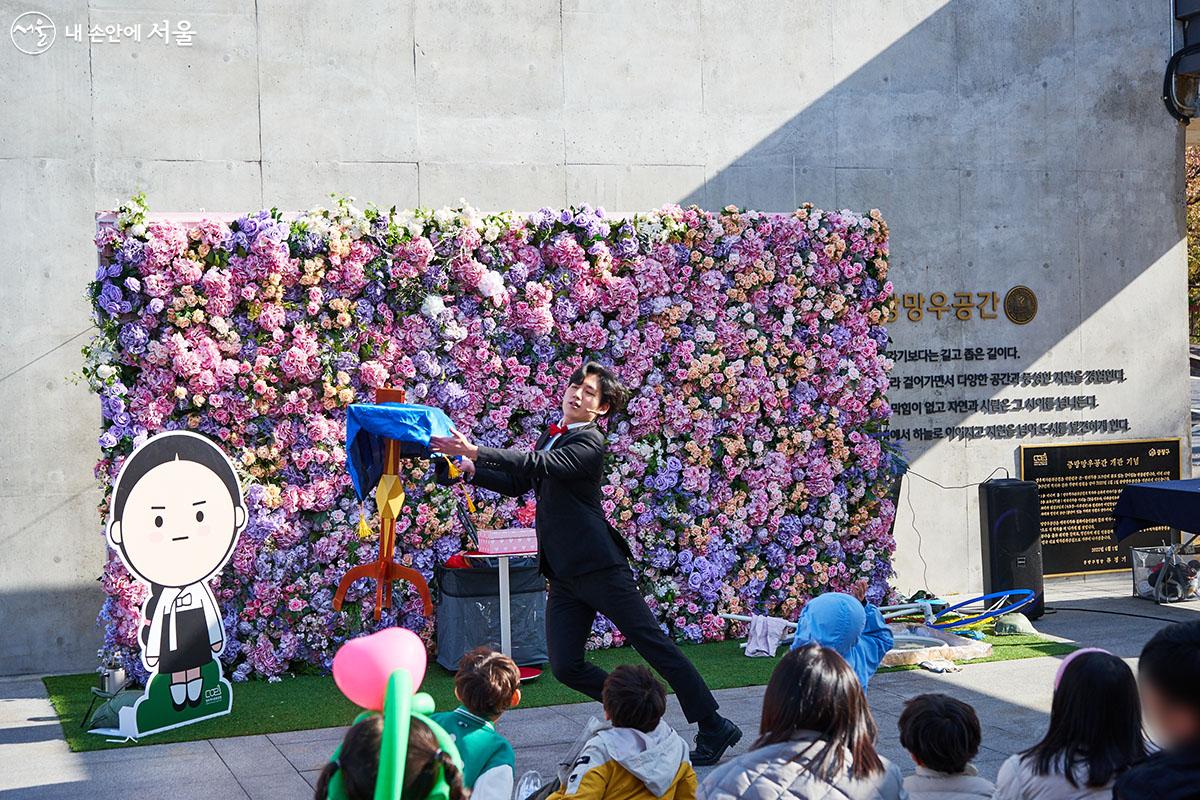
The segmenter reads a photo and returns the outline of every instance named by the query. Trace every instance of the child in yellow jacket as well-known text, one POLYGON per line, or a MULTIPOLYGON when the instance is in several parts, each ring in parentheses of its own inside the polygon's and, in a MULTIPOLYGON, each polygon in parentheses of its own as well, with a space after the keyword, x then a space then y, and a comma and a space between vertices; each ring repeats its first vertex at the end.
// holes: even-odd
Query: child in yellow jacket
POLYGON ((604 683, 602 698, 606 719, 612 724, 595 726, 571 764, 569 772, 557 791, 550 795, 550 800, 695 800, 697 778, 690 762, 688 744, 662 719, 666 706, 666 692, 648 668, 642 666, 622 665, 613 670, 604 683))

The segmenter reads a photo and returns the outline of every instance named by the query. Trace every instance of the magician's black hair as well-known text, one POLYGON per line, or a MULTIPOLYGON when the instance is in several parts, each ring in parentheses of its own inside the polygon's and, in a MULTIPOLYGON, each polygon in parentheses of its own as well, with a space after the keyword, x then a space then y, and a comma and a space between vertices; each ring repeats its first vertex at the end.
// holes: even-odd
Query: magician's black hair
POLYGON ((607 403, 609 408, 604 417, 611 419, 618 415, 624 408, 629 396, 629 391, 611 370, 598 362, 589 359, 573 372, 569 380, 570 385, 581 385, 588 375, 597 375, 599 380, 601 395, 601 403, 607 403))

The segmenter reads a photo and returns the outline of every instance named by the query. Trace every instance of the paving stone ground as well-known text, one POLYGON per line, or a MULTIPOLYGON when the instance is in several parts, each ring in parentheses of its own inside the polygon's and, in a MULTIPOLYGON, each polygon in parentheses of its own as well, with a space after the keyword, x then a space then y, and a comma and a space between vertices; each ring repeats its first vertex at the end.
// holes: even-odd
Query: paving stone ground
MULTIPOLYGON (((135 796, 193 800, 248 798, 255 800, 305 800, 312 796, 311 784, 344 732, 343 727, 84 753, 70 753, 39 677, 0 678, 0 800, 25 797, 31 800, 135 796)), ((946 675, 918 672, 884 673, 872 680, 868 697, 880 728, 879 750, 909 773, 913 766, 898 744, 897 721, 905 698, 928 691, 944 691, 975 705, 984 727, 983 749, 976 762, 982 774, 992 779, 1008 754, 1032 744, 1045 729, 1051 697, 1051 684, 1059 659, 1047 657, 967 666, 962 672, 946 675)), ((1088 646, 1101 646, 1133 662, 1145 641, 1167 622, 1200 618, 1200 601, 1165 607, 1131 597, 1127 573, 1049 581, 1047 588, 1049 613, 1035 625, 1043 633, 1088 646)), ((514 710, 501 719, 499 729, 515 746, 518 774, 533 768, 549 776, 585 721, 600 710, 596 702, 576 705, 514 710)), ((746 735, 737 752, 744 751, 757 733, 763 687, 717 691, 722 712, 743 727, 746 735)), ((672 697, 667 718, 689 739, 693 734, 672 697)))

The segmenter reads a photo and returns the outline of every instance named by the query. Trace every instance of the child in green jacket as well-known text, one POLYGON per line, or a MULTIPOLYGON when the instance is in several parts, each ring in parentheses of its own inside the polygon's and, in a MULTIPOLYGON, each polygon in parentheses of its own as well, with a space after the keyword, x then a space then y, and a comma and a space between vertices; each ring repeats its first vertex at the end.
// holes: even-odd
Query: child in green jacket
POLYGON ((473 800, 511 800, 514 783, 514 752, 508 741, 495 730, 495 721, 507 710, 519 704, 521 695, 519 670, 511 658, 485 647, 479 647, 467 653, 460 661, 455 680, 455 693, 461 705, 453 711, 437 713, 431 716, 454 740, 464 763, 463 784, 470 789, 473 800))

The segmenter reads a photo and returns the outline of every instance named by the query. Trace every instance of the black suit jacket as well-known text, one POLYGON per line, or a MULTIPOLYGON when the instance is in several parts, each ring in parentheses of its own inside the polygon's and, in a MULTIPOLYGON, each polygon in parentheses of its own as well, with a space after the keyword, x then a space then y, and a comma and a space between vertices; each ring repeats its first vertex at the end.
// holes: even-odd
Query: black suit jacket
POLYGON ((628 545, 608 521, 603 510, 601 488, 604 476, 605 437, 594 423, 563 433, 549 450, 542 450, 548 434, 543 432, 534 451, 479 447, 473 484, 508 496, 517 497, 533 490, 537 497, 535 528, 539 544, 541 572, 548 577, 569 578, 616 565, 626 565, 630 556, 628 545))

